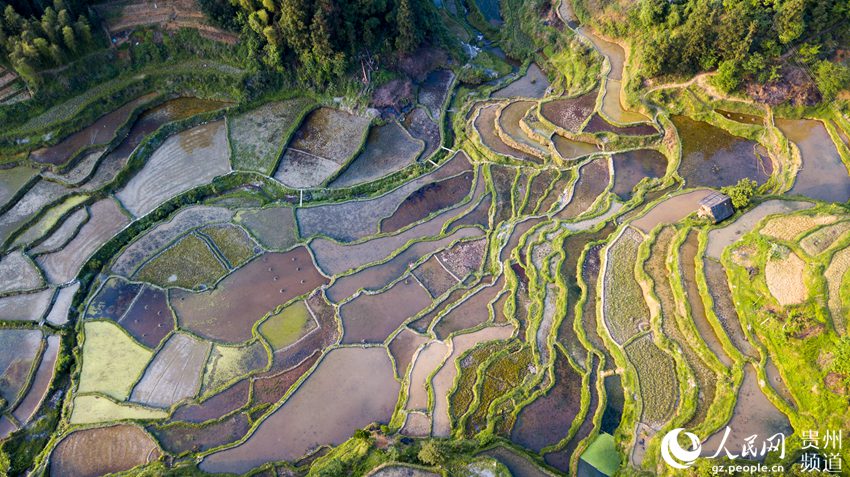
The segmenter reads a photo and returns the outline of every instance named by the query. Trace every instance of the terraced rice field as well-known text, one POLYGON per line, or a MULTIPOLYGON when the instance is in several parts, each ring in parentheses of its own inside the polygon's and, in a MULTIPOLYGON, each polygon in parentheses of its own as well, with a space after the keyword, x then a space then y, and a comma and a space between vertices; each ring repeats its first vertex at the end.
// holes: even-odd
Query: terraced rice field
MULTIPOLYGON (((112 138, 132 112, 148 106, 145 97, 117 108, 85 129, 35 153, 31 160, 55 165, 74 159, 67 169, 42 171, 25 157, 0 173, 0 345, 0 436, 30 436, 43 425, 54 426, 34 473, 66 474, 224 472, 257 475, 503 475, 532 476, 654 473, 660 468, 657 452, 666 429, 685 426, 714 447, 727 424, 738 441, 754 433, 797 432, 790 424, 844 426, 846 391, 832 351, 846 330, 850 221, 838 202, 848 176, 825 125, 842 126, 838 115, 823 122, 776 120, 780 129, 802 154, 802 171, 766 132, 757 143, 720 130, 770 130, 762 117, 715 109, 718 115, 668 116, 656 101, 676 94, 647 94, 630 109, 621 96, 629 50, 573 24, 564 32, 581 36, 605 56, 604 75, 577 97, 560 96, 564 81, 543 54, 521 75, 455 90, 457 69, 424 64, 406 105, 390 115, 342 99, 320 106, 304 95, 196 118, 227 103, 186 98, 171 99, 140 114, 123 137, 112 138), (694 215, 704 197, 746 176, 767 185, 733 221, 713 224, 694 215), (431 437, 463 447, 463 463, 452 454, 441 469, 425 465, 418 452, 431 437), (162 125, 194 117, 155 144, 141 147, 162 125)), ((517 20, 493 1, 475 4, 494 25, 517 20)), ((558 11, 569 18, 571 4, 562 1, 558 11)), ((789 454, 799 455, 799 444, 789 440, 789 454)), ((461 4, 442 0, 447 13, 461 4)))

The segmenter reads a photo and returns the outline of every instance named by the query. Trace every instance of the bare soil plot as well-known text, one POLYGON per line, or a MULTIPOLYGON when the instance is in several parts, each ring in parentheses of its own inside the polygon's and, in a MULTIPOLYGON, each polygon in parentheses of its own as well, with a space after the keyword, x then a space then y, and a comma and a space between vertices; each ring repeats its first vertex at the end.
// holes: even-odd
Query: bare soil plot
POLYGON ((522 160, 531 160, 531 156, 521 151, 513 148, 506 144, 500 139, 496 133, 496 128, 497 113, 501 106, 497 103, 484 106, 480 108, 474 121, 474 128, 478 133, 482 142, 487 148, 496 153, 505 156, 522 160))
POLYGON ((608 329, 615 340, 619 343, 623 343, 639 332, 641 326, 648 327, 649 323, 649 311, 643 296, 643 292, 634 275, 634 269, 638 252, 638 247, 642 239, 638 233, 631 229, 627 229, 608 249, 604 275, 603 316, 608 329))
POLYGON ((47 288, 40 291, 8 296, 0 298, 0 320, 17 321, 39 321, 49 309, 54 293, 53 289, 47 288))
POLYGON ((663 201, 656 205, 642 217, 633 222, 633 226, 645 233, 649 233, 655 226, 661 223, 674 223, 697 211, 699 207, 699 201, 712 192, 710 189, 698 189, 686 193, 673 196, 663 201))
POLYGON ((381 232, 390 233, 396 232, 408 225, 423 219, 439 211, 458 203, 469 194, 474 176, 470 170, 462 174, 437 182, 430 183, 419 188, 404 199, 392 215, 382 220, 380 226, 381 232))
POLYGON ((590 133, 609 132, 615 134, 625 136, 647 136, 657 134, 658 130, 649 123, 626 126, 616 126, 608 122, 598 114, 595 113, 583 130, 590 133))
POLYGON ((788 193, 793 194, 798 194, 817 199, 832 202, 844 202, 850 199, 850 175, 823 123, 816 120, 793 120, 777 119, 776 126, 799 148, 802 159, 802 164, 793 187, 788 193))
POLYGON ((217 250, 226 261, 231 269, 236 268, 242 265, 262 250, 248 235, 245 230, 237 226, 225 224, 226 225, 218 225, 206 226, 198 231, 211 240, 217 250))
POLYGON ((232 343, 244 342, 251 338, 252 326, 270 311, 296 297, 305 294, 328 281, 317 271, 306 248, 300 247, 285 253, 266 253, 256 258, 218 283, 215 289, 200 293, 194 293, 181 290, 171 290, 171 303, 177 314, 180 326, 207 338, 232 343))
POLYGON ((658 178, 664 176, 667 168, 667 158, 656 150, 637 150, 616 154, 612 156, 614 172, 614 182, 612 191, 622 200, 627 201, 631 199, 635 187, 643 178, 658 178))
POLYGON ((90 256, 130 222, 113 198, 107 198, 93 204, 89 208, 90 219, 79 231, 75 237, 61 250, 50 254, 39 256, 37 260, 44 270, 49 280, 53 283, 65 283, 74 279, 90 256))
POLYGON ((537 65, 533 63, 529 66, 525 75, 503 88, 491 94, 495 98, 510 98, 514 97, 531 98, 542 98, 546 93, 549 87, 549 82, 547 77, 537 65))
POLYGON ((201 390, 203 394, 208 394, 243 377, 263 369, 269 364, 269 358, 265 347, 260 340, 255 340, 244 346, 226 346, 214 344, 210 353, 205 368, 201 390))
POLYGON ((217 207, 193 205, 183 209, 173 215, 170 219, 155 226, 126 247, 114 261, 112 269, 115 273, 129 277, 137 270, 142 263, 157 252, 185 234, 187 230, 210 224, 226 222, 231 219, 233 212, 221 207, 217 207))
POLYGON ((29 290, 42 286, 44 282, 42 278, 39 270, 31 260, 19 250, 15 250, 4 256, 0 260, 0 293, 4 293, 29 290))
POLYGON ((194 397, 198 392, 201 382, 201 375, 204 369, 204 365, 210 352, 210 344, 199 340, 183 333, 174 333, 150 363, 142 377, 133 389, 130 399, 135 402, 154 407, 166 408, 184 399, 194 397))
POLYGON ((313 103, 309 98, 300 97, 287 100, 269 103, 241 115, 228 120, 229 131, 233 153, 231 161, 235 170, 249 170, 267 174, 274 173, 273 168, 276 164, 282 149, 289 138, 289 133, 295 129, 295 123, 313 103))
POLYGON ((135 342, 116 324, 106 321, 85 322, 84 328, 85 338, 82 349, 82 368, 77 393, 100 392, 122 402, 129 396, 133 385, 144 370, 153 353, 135 342))
POLYGON ((244 444, 206 457, 200 465, 202 470, 210 472, 244 472, 264 462, 282 460, 295 460, 321 445, 327 444, 336 445, 347 439, 354 431, 372 422, 387 422, 391 416, 397 399, 399 385, 393 378, 392 365, 384 347, 370 348, 343 348, 334 350, 327 354, 311 377, 300 386, 284 405, 262 423, 244 444))
POLYGON ((555 383, 546 393, 522 409, 512 432, 511 439, 526 448, 538 452, 547 446, 555 444, 566 436, 573 421, 580 411, 581 399, 582 377, 572 367, 567 359, 559 352, 554 364, 555 383))
POLYGON ((74 408, 70 420, 71 424, 90 424, 123 420, 135 420, 164 419, 168 417, 167 411, 159 409, 150 408, 132 404, 120 404, 108 398, 98 395, 77 395, 74 400, 74 408))
POLYGON ((310 237, 316 235, 323 235, 338 241, 349 242, 377 233, 380 221, 392 215, 406 197, 428 183, 435 182, 473 169, 465 153, 460 152, 436 170, 417 179, 409 182, 386 194, 372 199, 347 201, 340 203, 301 208, 296 209, 296 217, 301 237, 310 237))
POLYGON ((179 287, 192 290, 209 288, 214 285, 227 274, 228 270, 211 249, 207 241, 194 234, 189 234, 182 238, 178 242, 144 264, 134 275, 134 279, 144 281, 162 287, 179 287))
POLYGON ((455 75, 451 70, 442 69, 438 69, 429 73, 419 87, 418 98, 418 102, 426 107, 433 118, 439 118, 444 104, 448 95, 449 90, 455 75))
POLYGON ((527 134, 520 126, 520 122, 530 109, 537 104, 533 101, 514 101, 502 108, 498 119, 499 127, 503 133, 507 135, 516 142, 526 147, 533 149, 538 154, 544 156, 548 154, 548 149, 539 143, 532 137, 527 134))
POLYGON ((452 247, 438 253, 437 257, 445 268, 457 278, 462 279, 481 268, 487 246, 487 241, 484 237, 480 239, 470 240, 456 243, 452 247))
POLYGON ((85 317, 90 320, 101 319, 107 319, 118 322, 131 305, 138 293, 142 289, 142 285, 128 282, 124 279, 119 277, 110 277, 90 300, 86 312, 85 317))
POLYGON ((601 151, 597 145, 585 142, 575 141, 564 137, 559 134, 555 133, 551 138, 553 145, 560 156, 565 160, 573 160, 601 151))
POLYGON ((672 119, 682 142, 682 161, 679 167, 679 174, 689 187, 701 186, 718 187, 736 184, 741 178, 750 178, 761 184, 773 173, 773 165, 765 149, 754 142, 734 136, 721 129, 703 122, 695 121, 684 116, 673 116, 672 119))
POLYGON ((565 99, 559 99, 542 103, 540 110, 540 114, 550 122, 568 131, 578 132, 582 125, 594 110, 599 91, 595 90, 581 96, 565 99))
POLYGON ((214 395, 199 403, 186 404, 177 408, 171 416, 176 421, 183 421, 195 423, 200 423, 219 418, 245 406, 248 402, 250 389, 250 381, 245 379, 214 395))
POLYGON ((37 170, 24 166, 20 166, 12 168, 0 170, 0 205, 5 205, 37 174, 37 170))
POLYGON ((407 372, 410 365, 417 350, 423 344, 428 341, 428 337, 417 333, 406 327, 404 327, 389 343, 388 348, 395 362, 396 376, 402 379, 407 376, 407 372))
POLYGON ((445 339, 454 332, 473 327, 488 320, 490 316, 487 304, 494 300, 501 290, 505 282, 504 275, 500 275, 498 279, 491 285, 482 287, 444 315, 434 327, 434 334, 440 339, 445 339))
POLYGON ((423 141, 425 145, 424 151, 420 154, 420 160, 424 160, 430 157, 438 148, 441 142, 441 135, 439 126, 433 121, 429 117, 427 112, 422 108, 416 108, 405 116, 403 124, 412 137, 423 141))
POLYGON ((299 379, 307 373, 318 360, 323 352, 317 349, 295 366, 273 375, 254 379, 253 386, 252 402, 254 405, 267 404, 273 404, 279 401, 299 379))
POLYGON ((407 319, 414 316, 431 304, 431 296, 415 279, 408 277, 400 281, 384 292, 372 295, 362 294, 353 300, 340 307, 339 313, 343 326, 343 343, 382 342, 407 319))
POLYGON ((74 282, 73 284, 60 288, 57 293, 50 311, 45 318, 47 322, 57 326, 61 326, 68 322, 70 310, 74 296, 80 288, 80 282, 74 282))
POLYGON ((126 208, 137 217, 145 215, 171 198, 191 189, 209 182, 213 179, 230 171, 229 154, 226 128, 222 120, 190 129, 168 138, 150 157, 143 168, 116 195, 126 208))
POLYGON ((240 211, 236 217, 236 221, 245 227, 254 238, 265 248, 275 251, 283 251, 293 246, 296 242, 296 226, 293 208, 282 206, 240 211))
POLYGON ((161 443, 164 449, 171 453, 179 455, 184 453, 204 451, 233 442, 243 437, 250 429, 250 420, 246 413, 239 413, 227 417, 218 421, 207 424, 200 428, 194 425, 180 422, 176 422, 150 429, 161 443))
POLYGON ((160 452, 156 443, 146 432, 139 427, 131 425, 115 425, 117 426, 80 430, 74 432, 62 439, 53 451, 50 460, 50 475, 72 475, 82 477, 94 477, 124 471, 153 461, 159 458, 160 452))
POLYGON ((166 292, 155 288, 145 287, 135 299, 132 305, 117 322, 140 343, 152 349, 157 348, 163 339, 174 329, 175 321, 173 314, 168 306, 166 292))
POLYGON ((327 297, 333 302, 339 302, 361 289, 368 291, 376 291, 382 289, 409 270, 418 261, 424 257, 448 246, 455 241, 480 235, 480 231, 468 229, 461 229, 453 234, 434 241, 425 241, 415 243, 385 263, 366 268, 356 273, 338 278, 327 290, 327 297))
POLYGON ((800 241, 800 245, 807 254, 814 256, 819 254, 827 250, 850 230, 850 222, 841 222, 836 224, 825 226, 809 234, 800 241))
POLYGON ((434 255, 415 269, 412 272, 433 297, 440 297, 459 282, 440 262, 434 255))
POLYGON ((343 188, 375 180, 402 169, 415 162, 425 145, 412 138, 397 122, 390 122, 384 125, 375 126, 370 129, 363 151, 348 164, 344 171, 330 183, 328 187, 343 188))
POLYGON ((588 210, 588 209, 606 189, 610 181, 610 173, 608 162, 605 158, 599 158, 589 162, 579 169, 579 177, 574 186, 571 199, 565 207, 555 214, 555 217, 562 219, 572 219, 588 210))
POLYGON ((433 340, 427 343, 421 347, 415 357, 409 383, 408 400, 405 407, 409 410, 424 410, 428 409, 428 392, 427 390, 430 385, 430 376, 443 362, 450 351, 449 347, 445 342, 433 340))
MULTIPOLYGON (((414 239, 419 239, 438 235, 449 221, 463 213, 464 209, 459 206, 445 211, 429 220, 418 224, 396 235, 382 237, 353 245, 345 245, 322 238, 315 239, 309 244, 315 255, 317 263, 322 270, 329 274, 338 274, 364 265, 382 260, 414 239)), ((480 197, 482 192, 477 190, 473 197, 480 197)), ((474 234, 481 233, 475 229, 474 234)))
POLYGON ((714 229, 709 232, 706 250, 706 256, 719 260, 724 249, 740 239, 742 235, 752 230, 758 222, 769 215, 787 213, 812 207, 812 203, 799 201, 770 200, 762 203, 747 212, 732 223, 722 228, 714 229))
POLYGON ((0 334, 0 346, 4 351, 0 356, 0 395, 5 401, 9 407, 14 407, 26 384, 42 343, 42 333, 37 330, 31 330, 1 329, 0 334))
POLYGON ((142 106, 154 98, 156 94, 149 94, 130 101, 117 109, 103 116, 90 125, 64 139, 55 145, 33 151, 29 158, 36 162, 57 165, 64 164, 83 148, 100 144, 105 144, 113 139, 119 127, 125 124, 134 110, 142 106))
POLYGON ((279 350, 287 347, 318 327, 316 321, 312 316, 310 311, 307 306, 304 300, 292 303, 278 313, 272 315, 261 324, 258 331, 265 337, 274 350, 279 350))
POLYGON ((14 232, 41 210, 41 209, 65 195, 70 191, 59 184, 43 180, 40 180, 21 197, 0 217, 0 243, 5 242, 10 236, 14 232))

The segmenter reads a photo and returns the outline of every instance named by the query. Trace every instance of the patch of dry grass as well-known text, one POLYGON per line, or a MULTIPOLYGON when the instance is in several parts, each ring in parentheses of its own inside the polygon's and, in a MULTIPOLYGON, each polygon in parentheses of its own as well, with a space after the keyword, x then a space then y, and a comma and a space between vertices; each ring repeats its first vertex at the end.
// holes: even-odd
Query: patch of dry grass
POLYGON ((791 250, 786 250, 778 252, 782 257, 772 257, 767 261, 765 269, 765 277, 769 291, 780 304, 784 306, 792 305, 801 303, 807 299, 808 293, 804 280, 805 268, 805 262, 791 250))

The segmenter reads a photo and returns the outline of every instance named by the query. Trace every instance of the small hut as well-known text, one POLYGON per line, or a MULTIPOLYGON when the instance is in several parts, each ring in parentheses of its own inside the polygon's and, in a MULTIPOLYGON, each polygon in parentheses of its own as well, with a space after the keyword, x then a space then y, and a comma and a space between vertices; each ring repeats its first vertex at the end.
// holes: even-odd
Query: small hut
POLYGON ((717 223, 729 217, 734 214, 734 209, 730 197, 720 192, 714 192, 703 198, 699 203, 699 215, 708 217, 717 223))

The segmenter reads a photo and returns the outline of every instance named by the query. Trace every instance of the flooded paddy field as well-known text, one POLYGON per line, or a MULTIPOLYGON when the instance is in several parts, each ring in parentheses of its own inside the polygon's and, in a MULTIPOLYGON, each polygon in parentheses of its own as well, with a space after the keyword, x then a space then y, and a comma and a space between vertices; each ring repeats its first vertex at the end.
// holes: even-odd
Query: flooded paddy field
POLYGON ((328 185, 331 187, 344 188, 381 178, 399 170, 414 162, 424 148, 424 144, 415 140, 397 123, 392 122, 385 125, 372 127, 367 137, 363 151, 348 164, 345 170, 328 185))
MULTIPOLYGON (((37 171, 26 158, 0 173, 0 338, 13 353, 0 359, 1 435, 35 430, 45 415, 61 423, 42 464, 51 472, 98 476, 106 472, 209 472, 309 474, 346 454, 362 459, 334 475, 428 475, 435 467, 407 468, 394 459, 414 462, 426 439, 464 437, 469 469, 488 463, 518 475, 580 475, 594 456, 581 457, 599 434, 616 442, 612 449, 626 473, 650 472, 663 430, 675 424, 700 429, 713 445, 723 412, 734 410, 730 426, 753 427, 741 410, 757 408, 756 419, 788 431, 802 388, 834 401, 826 370, 802 387, 775 344, 833 339, 834 330, 820 323, 793 335, 773 335, 798 310, 829 318, 840 328, 846 265, 847 220, 828 204, 759 196, 733 220, 716 225, 694 216, 703 197, 748 176, 763 185, 788 157, 770 157, 760 145, 686 116, 668 117, 628 85, 628 50, 580 26, 581 34, 606 57, 606 74, 576 97, 562 97, 563 75, 541 54, 519 78, 489 82, 481 95, 470 82, 452 91, 459 68, 424 64, 404 108, 389 117, 346 99, 279 96, 177 126, 128 171, 129 156, 161 126, 229 106, 222 102, 177 97, 140 113, 118 138, 118 121, 148 104, 125 103, 82 132, 59 140, 33 157, 64 162, 83 147, 97 145, 64 170, 37 171), (734 245, 772 214, 787 214, 808 207, 812 217, 770 221, 758 236, 782 254, 768 260, 764 251, 734 245), (764 386, 745 362, 757 358, 766 349, 764 386), (776 410, 761 390, 766 384, 788 405, 776 410), (744 384, 735 393, 731 378, 744 366, 744 384), (667 171, 678 150, 683 151, 678 171, 667 171), (745 301, 756 294, 768 301, 757 307, 745 301), (627 102, 658 119, 651 122, 627 102), (111 456, 102 463, 91 452, 111 456)), ((799 192, 829 174, 840 183, 849 177, 823 123, 776 121, 802 155, 802 171, 769 179, 770 193, 840 200, 840 186, 799 192)), ((766 118, 718 109, 715 120, 729 128, 766 126, 766 118)), ((493 22, 516 21, 491 1, 479 6, 493 22)), ((470 40, 472 48, 495 49, 488 40, 470 40)))
POLYGON ((815 120, 793 120, 777 119, 776 125, 790 141, 796 145, 800 152, 802 164, 790 193, 797 194, 816 199, 834 202, 842 202, 850 199, 850 175, 823 123, 815 120))
POLYGON ((693 187, 697 186, 720 187, 737 183, 741 178, 750 178, 760 184, 766 181, 773 171, 773 164, 768 155, 766 150, 755 142, 736 137, 714 126, 682 116, 673 116, 672 120, 682 141, 682 162, 679 168, 679 175, 685 180, 687 185, 693 187))

